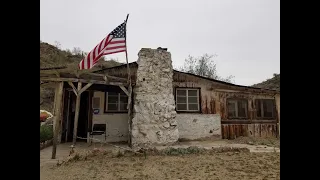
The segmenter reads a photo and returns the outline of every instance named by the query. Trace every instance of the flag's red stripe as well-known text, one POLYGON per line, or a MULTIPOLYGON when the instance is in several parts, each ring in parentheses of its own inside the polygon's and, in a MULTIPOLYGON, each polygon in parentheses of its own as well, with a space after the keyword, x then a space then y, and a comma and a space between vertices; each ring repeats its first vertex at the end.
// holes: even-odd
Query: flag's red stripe
POLYGON ((84 58, 80 63, 81 70, 82 69, 84 69, 84 58))
POLYGON ((86 61, 88 70, 89 68, 90 70, 90 56, 91 58, 92 50, 87 56, 86 61))
MULTIPOLYGON (((99 43, 99 47, 98 51, 100 52, 101 51, 101 47, 104 40, 104 39, 99 43)), ((107 42, 107 39, 108 41, 109 35, 105 38, 107 42)))
MULTIPOLYGON (((98 48, 99 43, 93 50, 93 59, 95 59, 96 53, 95 54, 96 48, 98 48)), ((99 55, 99 52, 98 53, 99 55)))
POLYGON ((125 52, 127 50, 119 50, 121 51, 116 51, 108 53, 103 53, 103 55, 114 54, 114 53, 125 52))
POLYGON ((114 40, 116 41, 112 41, 108 44, 114 44, 121 43, 125 43, 125 40, 114 40))
POLYGON ((122 46, 108 47, 104 50, 111 50, 115 49, 124 48, 127 46, 123 45, 122 46))
POLYGON ((108 34, 106 38, 103 39, 100 43, 95 46, 95 48, 90 51, 86 57, 82 59, 82 60, 79 64, 79 68, 82 69, 89 69, 93 67, 97 62, 101 56, 108 54, 112 54, 120 52, 124 52, 126 50, 117 50, 121 48, 126 48, 126 46, 122 44, 125 43, 125 40, 118 40, 117 38, 113 39, 113 36, 109 34, 108 34), (116 45, 115 47, 108 47, 109 44, 116 45), (113 50, 114 52, 105 53, 106 50, 112 51, 113 50), (103 46, 104 39, 105 41, 104 45, 103 46), (87 67, 84 66, 87 65, 87 67), (121 45, 119 44, 122 43, 121 45), (91 56, 92 54, 92 58, 91 56), (92 64, 91 62, 92 60, 92 64))

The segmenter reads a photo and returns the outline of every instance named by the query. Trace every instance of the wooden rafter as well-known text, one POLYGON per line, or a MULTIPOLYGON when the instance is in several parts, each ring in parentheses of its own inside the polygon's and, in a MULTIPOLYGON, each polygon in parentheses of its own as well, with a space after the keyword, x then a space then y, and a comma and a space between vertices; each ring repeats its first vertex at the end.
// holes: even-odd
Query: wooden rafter
POLYGON ((106 77, 112 79, 114 79, 122 81, 127 81, 127 79, 126 78, 122 78, 114 76, 112 76, 105 74, 91 73, 86 73, 89 75, 100 77, 104 77, 102 78, 106 77))
POLYGON ((77 90, 72 82, 68 81, 68 83, 72 88, 72 89, 76 96, 78 96, 78 94, 77 90))
POLYGON ((122 85, 126 85, 128 83, 116 82, 107 82, 99 80, 87 79, 68 78, 61 78, 45 77, 41 77, 40 80, 43 81, 53 81, 57 82, 62 81, 69 82, 73 82, 90 83, 95 84, 110 85, 114 85, 118 86, 122 85))
POLYGON ((93 83, 88 83, 87 85, 83 87, 79 92, 78 90, 78 95, 79 95, 83 92, 87 90, 93 83))
POLYGON ((130 95, 128 91, 123 85, 119 85, 119 86, 128 97, 130 95))

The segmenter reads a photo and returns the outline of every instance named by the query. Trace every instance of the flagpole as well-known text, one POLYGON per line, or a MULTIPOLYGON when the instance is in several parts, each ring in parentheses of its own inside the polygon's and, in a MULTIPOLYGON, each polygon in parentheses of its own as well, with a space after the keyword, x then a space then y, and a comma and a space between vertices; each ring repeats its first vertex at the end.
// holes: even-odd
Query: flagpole
POLYGON ((131 77, 129 65, 128 60, 127 45, 127 22, 129 15, 128 13, 125 21, 126 26, 125 27, 125 32, 126 30, 125 35, 126 35, 125 38, 125 42, 126 48, 125 52, 126 56, 127 67, 128 75, 128 82, 131 86, 131 77))
POLYGON ((127 65, 128 81, 129 86, 128 87, 128 94, 129 92, 128 99, 127 107, 128 111, 128 120, 129 132, 128 143, 131 148, 132 143, 131 138, 131 106, 132 108, 131 102, 132 92, 131 75, 129 65, 128 59, 127 46, 127 22, 129 15, 128 13, 125 22, 125 43, 126 47, 125 52, 127 65))

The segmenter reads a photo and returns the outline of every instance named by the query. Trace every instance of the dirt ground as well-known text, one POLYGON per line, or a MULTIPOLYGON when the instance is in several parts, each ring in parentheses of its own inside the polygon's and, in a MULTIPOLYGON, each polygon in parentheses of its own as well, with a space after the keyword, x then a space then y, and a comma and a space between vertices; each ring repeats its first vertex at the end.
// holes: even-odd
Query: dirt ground
POLYGON ((146 158, 143 156, 125 156, 106 155, 106 154, 87 157, 82 159, 76 159, 71 162, 57 166, 52 167, 46 166, 40 168, 40 180, 68 180, 103 179, 107 180, 126 179, 188 179, 192 180, 201 179, 229 180, 236 179, 252 179, 256 180, 275 179, 280 179, 280 153, 273 152, 271 153, 253 153, 252 152, 217 152, 198 154, 176 155, 147 155, 146 158))
POLYGON ((234 144, 242 144, 259 145, 264 145, 273 147, 277 147, 280 148, 280 139, 276 138, 271 138, 273 137, 268 138, 264 137, 265 138, 257 137, 238 137, 235 139, 231 140, 227 140, 225 141, 234 144))

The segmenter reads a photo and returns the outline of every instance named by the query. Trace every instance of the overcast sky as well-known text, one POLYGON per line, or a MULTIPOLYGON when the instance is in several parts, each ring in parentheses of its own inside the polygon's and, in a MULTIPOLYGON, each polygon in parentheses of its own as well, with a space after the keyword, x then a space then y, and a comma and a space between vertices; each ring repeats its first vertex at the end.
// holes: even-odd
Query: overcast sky
MULTIPOLYGON (((129 62, 136 61, 138 52, 142 48, 149 48, 166 47, 172 53, 173 66, 177 68, 183 65, 184 60, 188 55, 199 56, 206 53, 219 55, 215 59, 217 66, 218 74, 224 77, 234 75, 236 84, 245 85, 255 84, 272 77, 274 73, 280 73, 280 0, 274 0, 156 0, 119 0, 115 1, 99 0, 40 0, 40 39, 53 45, 55 41, 60 42, 62 49, 79 47, 84 51, 88 52, 110 32, 125 20, 126 14, 130 13, 127 28, 127 42, 129 62)), ((108 57, 116 58, 121 62, 125 62, 125 53, 120 53, 108 57)))

